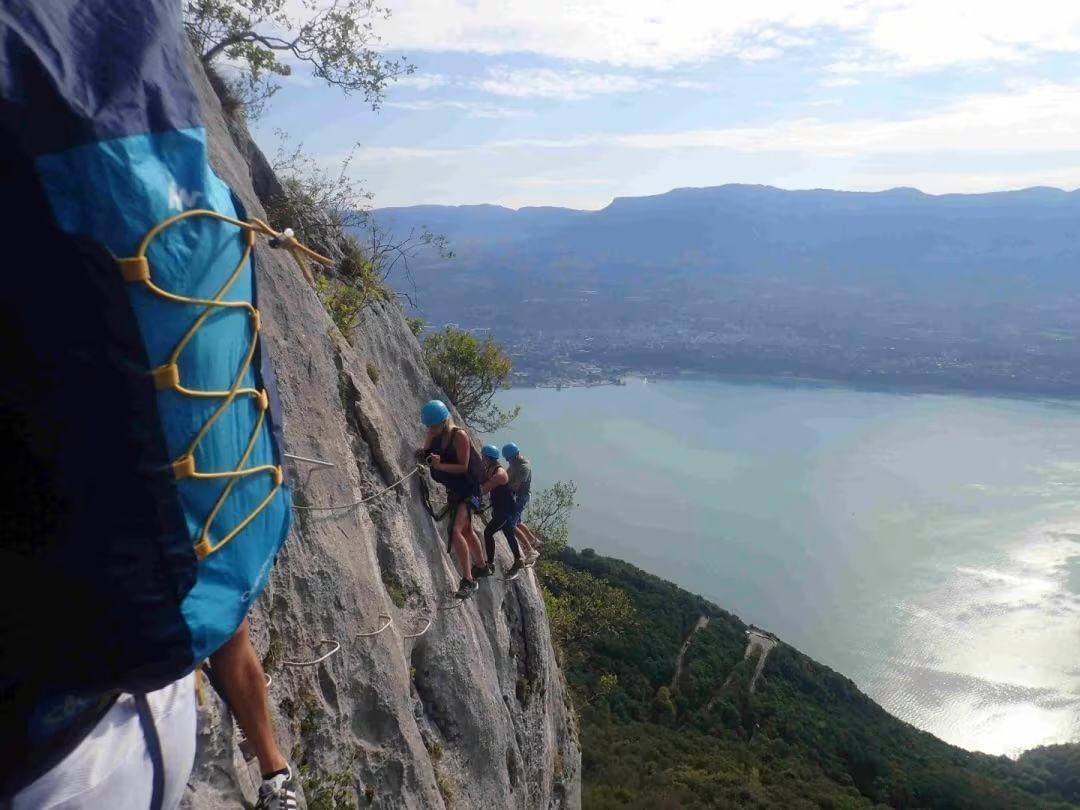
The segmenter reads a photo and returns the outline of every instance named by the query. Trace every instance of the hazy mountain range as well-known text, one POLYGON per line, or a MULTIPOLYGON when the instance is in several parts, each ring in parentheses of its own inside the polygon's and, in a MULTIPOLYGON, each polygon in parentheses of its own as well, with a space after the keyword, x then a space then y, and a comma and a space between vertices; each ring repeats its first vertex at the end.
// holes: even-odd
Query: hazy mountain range
POLYGON ((512 349, 517 368, 532 380, 574 381, 629 370, 661 373, 682 371, 811 376, 859 383, 1068 394, 1080 393, 1080 307, 1080 193, 1043 188, 989 194, 931 196, 906 187, 875 193, 782 190, 763 186, 730 185, 615 200, 601 211, 487 206, 420 206, 376 210, 377 220, 399 232, 424 226, 449 238, 457 255, 450 261, 424 260, 413 264, 419 310, 434 325, 453 322, 467 328, 489 328, 512 349))

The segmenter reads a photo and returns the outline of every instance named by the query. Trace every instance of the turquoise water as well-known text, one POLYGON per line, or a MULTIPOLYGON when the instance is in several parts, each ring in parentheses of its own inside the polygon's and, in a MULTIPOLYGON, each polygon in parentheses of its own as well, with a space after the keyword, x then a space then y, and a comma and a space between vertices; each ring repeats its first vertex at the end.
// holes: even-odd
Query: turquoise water
POLYGON ((892 713, 959 746, 1010 756, 1036 745, 1080 739, 1080 405, 947 395, 912 395, 805 386, 694 381, 638 382, 622 387, 512 390, 499 401, 524 406, 518 421, 496 439, 517 441, 534 465, 537 486, 571 478, 579 484, 580 505, 572 519, 572 544, 631 561, 714 601, 847 675, 892 713))

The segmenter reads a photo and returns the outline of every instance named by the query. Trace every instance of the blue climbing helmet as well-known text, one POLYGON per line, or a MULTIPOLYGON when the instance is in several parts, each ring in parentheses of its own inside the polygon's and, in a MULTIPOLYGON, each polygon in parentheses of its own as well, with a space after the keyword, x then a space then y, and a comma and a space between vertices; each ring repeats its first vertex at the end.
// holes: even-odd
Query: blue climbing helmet
POLYGON ((422 408, 421 413, 421 420, 425 427, 431 427, 439 424, 447 420, 450 416, 450 412, 447 406, 440 400, 429 400, 422 408))
POLYGON ((489 444, 484 446, 481 450, 483 457, 497 461, 500 457, 500 451, 498 447, 489 444))
POLYGON ((509 442, 502 447, 502 454, 508 461, 520 455, 520 451, 517 445, 513 442, 509 442))

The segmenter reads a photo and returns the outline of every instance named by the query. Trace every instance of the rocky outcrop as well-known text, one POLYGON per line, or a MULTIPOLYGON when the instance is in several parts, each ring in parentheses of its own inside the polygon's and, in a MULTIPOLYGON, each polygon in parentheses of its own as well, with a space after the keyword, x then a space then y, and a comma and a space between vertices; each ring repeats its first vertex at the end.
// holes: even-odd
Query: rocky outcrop
MULTIPOLYGON (((448 595, 458 581, 442 533, 423 506, 423 472, 362 506, 326 512, 300 512, 264 595, 251 614, 256 644, 273 679, 269 692, 280 741, 302 772, 311 807, 460 808, 572 808, 580 805, 580 754, 566 688, 553 651, 541 591, 531 571, 514 581, 485 580, 478 595, 458 608, 448 595), (316 666, 290 667, 283 662, 312 660, 333 648, 323 640, 340 644, 340 650, 316 666), (363 636, 386 622, 393 621, 381 635, 363 636)), ((297 505, 343 505, 385 489, 414 469, 413 450, 422 438, 417 416, 422 402, 440 393, 426 370, 418 344, 396 303, 374 303, 351 336, 341 335, 290 256, 261 242, 256 249, 263 344, 275 367, 282 403, 286 452, 330 461, 332 468, 290 462, 289 475, 297 505)), ((185 802, 192 808, 238 807, 253 800, 258 777, 254 765, 245 766, 228 716, 211 692, 201 716, 199 756, 185 802)), ((240 124, 225 121, 217 97, 194 58, 191 69, 201 97, 215 171, 236 191, 251 216, 265 216, 253 187, 273 187, 268 166, 240 124)))

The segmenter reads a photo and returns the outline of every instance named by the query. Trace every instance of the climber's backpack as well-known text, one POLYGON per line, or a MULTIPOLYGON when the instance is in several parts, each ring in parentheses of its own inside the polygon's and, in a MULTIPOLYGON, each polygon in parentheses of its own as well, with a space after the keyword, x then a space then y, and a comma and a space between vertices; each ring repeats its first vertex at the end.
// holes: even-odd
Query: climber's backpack
POLYGON ((0 520, 0 802, 67 754, 120 692, 152 692, 183 676, 232 636, 260 592, 289 528, 290 501, 278 467, 276 395, 258 348, 250 230, 208 215, 171 217, 196 207, 244 220, 227 186, 210 170, 197 97, 188 77, 179 4, 169 0, 119 4, 106 0, 13 0, 0 6, 0 188, 5 216, 0 331, 0 437, 5 501, 0 520))

